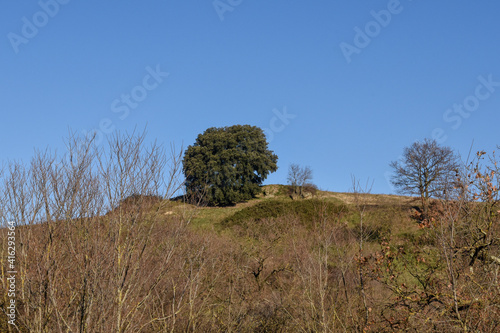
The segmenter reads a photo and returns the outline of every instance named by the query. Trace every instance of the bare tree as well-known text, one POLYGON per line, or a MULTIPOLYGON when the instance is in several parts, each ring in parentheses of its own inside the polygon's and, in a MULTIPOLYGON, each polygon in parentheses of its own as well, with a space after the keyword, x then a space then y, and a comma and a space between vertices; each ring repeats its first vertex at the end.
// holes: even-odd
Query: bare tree
POLYGON ((425 218, 428 212, 428 199, 431 197, 446 197, 448 191, 454 187, 456 177, 459 165, 458 159, 451 148, 439 146, 435 140, 426 139, 422 142, 415 142, 410 147, 406 147, 400 160, 391 162, 390 165, 394 170, 394 174, 391 181, 399 194, 420 195, 422 206, 425 218))
POLYGON ((373 182, 370 184, 368 179, 364 187, 361 185, 359 180, 352 176, 352 192, 354 196, 354 201, 357 212, 359 215, 359 254, 357 259, 358 265, 359 287, 364 309, 364 318, 363 329, 368 325, 369 315, 369 308, 367 304, 366 287, 365 278, 363 272, 363 265, 365 261, 364 244, 369 235, 365 229, 364 226, 368 201, 367 197, 371 192, 373 186, 373 182))
MULTIPOLYGON (((173 145, 170 155, 156 142, 146 147, 145 134, 117 135, 110 138, 107 145, 98 147, 92 137, 83 138, 71 133, 66 141, 67 153, 63 158, 48 150, 36 151, 30 163, 12 162, 0 168, 0 210, 0 220, 2 227, 11 220, 16 226, 16 252, 15 265, 17 271, 16 318, 20 331, 47 332, 138 332, 140 327, 149 328, 157 320, 150 312, 156 289, 166 282, 173 255, 178 247, 178 240, 187 223, 172 216, 167 227, 160 223, 165 220, 164 211, 170 209, 170 198, 180 187, 180 153, 175 152, 173 145)), ((0 228, 0 258, 7 258, 6 228, 0 228)), ((4 293, 3 304, 10 302, 5 291, 9 289, 3 269, 0 288, 4 293)), ((0 315, 0 331, 17 331, 14 326, 4 326, 0 315)))
POLYGON ((289 167, 288 176, 287 178, 288 184, 292 186, 294 193, 300 192, 298 193, 302 196, 302 191, 304 186, 309 183, 312 179, 312 171, 309 166, 301 167, 297 164, 291 164, 289 167))

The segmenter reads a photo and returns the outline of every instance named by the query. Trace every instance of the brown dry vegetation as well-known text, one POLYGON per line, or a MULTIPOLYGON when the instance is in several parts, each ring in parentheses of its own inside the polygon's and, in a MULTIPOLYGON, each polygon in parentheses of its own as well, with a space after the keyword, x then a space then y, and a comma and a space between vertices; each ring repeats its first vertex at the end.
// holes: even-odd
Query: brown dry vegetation
POLYGON ((498 188, 498 169, 488 171, 476 164, 462 176, 467 188, 452 200, 435 201, 429 220, 419 221, 415 216, 415 198, 369 194, 354 184, 352 193, 333 193, 318 191, 312 199, 290 200, 283 185, 267 186, 259 198, 227 208, 211 208, 162 198, 175 193, 179 155, 172 155, 168 166, 160 161, 168 161, 159 147, 144 148, 140 137, 117 137, 107 155, 93 150, 90 142, 73 146, 73 163, 53 164, 51 156, 39 153, 28 168, 14 163, 4 170, 1 218, 19 220, 16 231, 16 291, 17 327, 7 324, 6 307, 8 303, 6 274, 7 228, 0 229, 2 278, 0 308, 0 331, 11 332, 409 332, 497 332, 500 327, 500 294, 498 279, 500 265, 498 188))

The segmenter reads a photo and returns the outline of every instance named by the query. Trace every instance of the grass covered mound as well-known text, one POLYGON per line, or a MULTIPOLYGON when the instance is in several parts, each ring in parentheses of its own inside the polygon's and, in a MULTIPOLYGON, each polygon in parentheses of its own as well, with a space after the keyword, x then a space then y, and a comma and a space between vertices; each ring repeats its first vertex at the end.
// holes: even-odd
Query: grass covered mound
POLYGON ((324 200, 316 199, 292 201, 287 201, 270 199, 249 207, 244 208, 238 211, 222 220, 221 225, 224 227, 229 227, 237 225, 246 225, 249 221, 257 222, 263 219, 276 218, 287 216, 297 216, 302 222, 307 224, 319 219, 323 216, 330 216, 349 211, 347 206, 339 200, 334 199, 324 200))

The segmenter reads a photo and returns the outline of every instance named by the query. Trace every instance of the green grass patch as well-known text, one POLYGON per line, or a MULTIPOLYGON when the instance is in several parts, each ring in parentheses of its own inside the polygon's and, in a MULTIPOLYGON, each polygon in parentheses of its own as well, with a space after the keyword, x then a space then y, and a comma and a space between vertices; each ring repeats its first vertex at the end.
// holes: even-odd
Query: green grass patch
POLYGON ((274 218, 293 215, 298 217, 301 221, 308 224, 321 218, 337 215, 348 210, 347 206, 338 200, 333 199, 325 200, 313 199, 307 200, 285 201, 281 200, 269 199, 252 206, 244 208, 225 218, 221 222, 221 226, 226 227, 230 227, 236 225, 245 225, 250 221, 258 222, 263 219, 274 218))

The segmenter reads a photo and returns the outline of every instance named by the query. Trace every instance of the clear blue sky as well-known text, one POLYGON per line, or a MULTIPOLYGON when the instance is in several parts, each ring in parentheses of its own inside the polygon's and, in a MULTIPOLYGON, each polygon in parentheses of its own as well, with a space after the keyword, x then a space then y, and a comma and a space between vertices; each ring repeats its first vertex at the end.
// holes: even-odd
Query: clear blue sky
POLYGON ((1 160, 29 160, 35 148, 52 147, 64 153, 63 137, 67 136, 68 128, 81 132, 96 129, 130 131, 147 125, 148 137, 166 143, 191 145, 198 134, 210 127, 249 124, 269 129, 270 147, 279 157, 279 169, 265 183, 285 183, 288 165, 294 163, 311 166, 315 182, 322 190, 349 191, 352 174, 363 181, 374 180, 373 193, 393 193, 386 179, 389 162, 398 158, 405 146, 434 134, 445 144, 465 155, 473 140, 475 149, 491 151, 499 144, 500 104, 500 3, 496 0, 474 1, 378 1, 288 1, 211 0, 199 1, 146 1, 44 0, 38 1, 6 1, 0 13, 0 79, 1 97, 0 148, 1 160))

